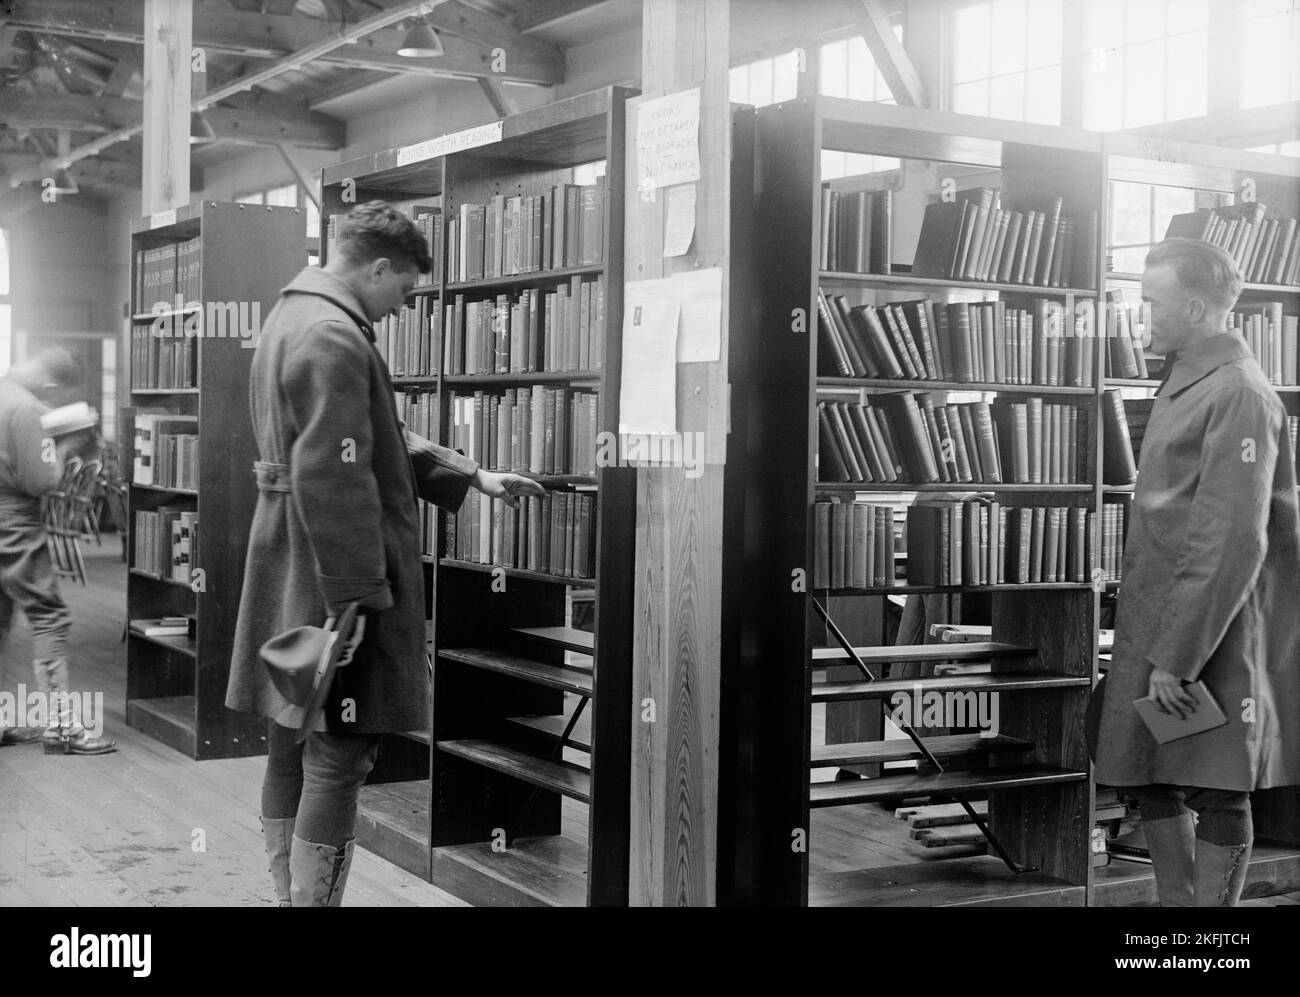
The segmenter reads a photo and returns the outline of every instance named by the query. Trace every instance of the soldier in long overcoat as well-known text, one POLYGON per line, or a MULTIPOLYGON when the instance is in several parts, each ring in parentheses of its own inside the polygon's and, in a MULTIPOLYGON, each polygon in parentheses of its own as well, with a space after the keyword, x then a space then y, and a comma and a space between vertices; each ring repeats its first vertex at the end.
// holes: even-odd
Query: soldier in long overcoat
POLYGON ((1137 788, 1162 905, 1234 905, 1244 882, 1252 842, 1250 791, 1300 784, 1300 622, 1295 599, 1300 572, 1296 477, 1284 408, 1241 336, 1227 329, 1226 319, 1242 288, 1237 270, 1227 253, 1200 241, 1171 239, 1151 250, 1143 280, 1143 295, 1150 312, 1152 350, 1167 355, 1167 374, 1157 394, 1142 444, 1116 619, 1116 640, 1102 708, 1096 765, 1098 783, 1137 788), (1202 680, 1228 720, 1221 728, 1158 744, 1132 703, 1151 694, 1166 712, 1181 716, 1198 707, 1183 685, 1202 680))
POLYGON ((342 217, 337 246, 325 269, 305 268, 285 290, 262 328, 250 380, 252 417, 260 458, 253 469, 259 493, 252 524, 226 702, 233 709, 268 717, 268 766, 263 788, 262 817, 271 869, 281 903, 296 906, 338 906, 346 882, 359 788, 375 762, 380 733, 427 729, 428 679, 417 495, 454 512, 470 486, 515 505, 516 496, 543 491, 528 478, 482 470, 473 460, 407 432, 396 412, 393 387, 370 324, 400 306, 418 278, 432 266, 424 238, 412 221, 383 202, 370 202, 342 217), (322 624, 356 601, 363 616, 349 663, 336 671, 331 697, 303 746, 295 741, 304 713, 277 692, 258 653, 264 642, 295 627, 322 624))

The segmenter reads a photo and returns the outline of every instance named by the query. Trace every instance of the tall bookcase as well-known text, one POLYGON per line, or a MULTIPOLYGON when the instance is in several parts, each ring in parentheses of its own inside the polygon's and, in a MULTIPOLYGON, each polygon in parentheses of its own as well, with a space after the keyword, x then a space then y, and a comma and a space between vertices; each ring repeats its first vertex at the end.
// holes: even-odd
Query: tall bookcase
POLYGON ((189 635, 147 636, 133 623, 127 627, 127 723, 197 760, 261 754, 265 751, 265 720, 231 711, 224 706, 233 634, 239 606, 249 528, 256 497, 251 468, 257 454, 249 416, 248 377, 258 330, 285 286, 305 263, 301 212, 296 208, 257 206, 204 200, 132 223, 131 406, 123 413, 122 432, 138 451, 129 496, 127 613, 129 621, 190 616, 189 635), (197 538, 187 535, 183 554, 159 528, 156 543, 140 535, 141 515, 160 512, 197 520, 197 538), (197 455, 192 442, 167 437, 198 437, 197 455))
MULTIPOLYGON (((1257 204, 1264 219, 1300 219, 1300 167, 1293 158, 1131 135, 1108 135, 1103 138, 1109 236, 1103 276, 1107 292, 1121 297, 1139 318, 1141 260, 1147 251, 1142 242, 1164 238, 1174 217, 1222 209, 1229 217, 1257 204)), ((1245 891, 1247 896, 1283 892, 1300 887, 1300 809, 1294 787, 1252 793, 1256 841, 1245 891)), ((1249 247, 1242 243, 1239 255, 1249 276, 1237 305, 1238 313, 1285 316, 1292 323, 1300 314, 1300 284, 1261 279, 1262 262, 1251 268, 1249 247)), ((1248 338, 1290 417, 1300 416, 1300 373, 1294 353, 1282 354, 1268 334, 1266 317, 1248 338)), ((1138 453, 1162 368, 1160 359, 1148 356, 1146 377, 1119 376, 1113 369, 1104 380, 1105 388, 1120 392, 1138 453)), ((1107 906, 1151 901, 1155 894, 1150 875, 1137 874, 1129 863, 1115 863, 1097 871, 1093 902, 1107 906)), ((1134 485, 1105 486, 1107 499, 1128 508, 1134 485)), ((1282 255, 1294 263, 1294 242, 1288 252, 1275 251, 1276 269, 1294 272, 1282 255)), ((1106 584, 1111 593, 1122 584, 1122 578, 1106 584)))
POLYGON ((829 372, 818 326, 818 288, 851 306, 905 301, 994 300, 1031 313, 1045 300, 1057 312, 1055 330, 1068 340, 1076 315, 1095 307, 1101 259, 1096 240, 1075 242, 1077 287, 1064 274, 1059 286, 915 275, 908 264, 922 239, 927 203, 965 199, 968 188, 999 188, 1003 206, 1047 205, 1060 196, 1064 215, 1101 218, 1104 202, 1100 138, 1092 134, 813 96, 758 111, 758 268, 762 274, 761 361, 741 389, 750 424, 744 441, 748 462, 744 536, 724 577, 745 579, 739 666, 753 677, 753 703, 737 716, 736 733, 750 762, 725 792, 753 837, 732 871, 730 902, 754 904, 917 904, 1022 902, 1083 905, 1090 882, 1091 785, 1083 729, 1084 707, 1095 676, 1098 597, 1091 579, 964 586, 910 583, 890 565, 861 588, 818 587, 817 500, 866 498, 891 510, 883 530, 900 531, 905 507, 933 492, 991 494, 1004 509, 1050 507, 1100 512, 1098 351, 1080 353, 1075 382, 1016 384, 953 378, 911 380, 839 376, 829 372), (1077 429, 1074 481, 1068 483, 973 483, 835 482, 819 452, 819 401, 860 403, 903 390, 1014 405, 1035 398, 1073 410, 1077 429), (825 681, 826 668, 847 661, 812 604, 953 591, 988 592, 992 603, 992 644, 860 648, 877 681, 825 681), (847 823, 867 805, 949 790, 988 798, 990 829, 1025 872, 1015 876, 993 856, 898 864, 838 836, 834 814, 847 823), (813 711, 821 703, 859 701, 879 710, 895 693, 994 696, 1000 704, 1000 736, 957 735, 940 746, 945 772, 895 771, 888 766, 920 757, 910 741, 889 739, 842 745, 813 744, 813 711), (890 190, 869 209, 886 223, 852 265, 866 274, 825 268, 822 150, 888 158, 874 173, 828 183, 838 193, 890 190), (880 778, 831 782, 812 779, 818 770, 871 764, 886 766, 880 778), (949 674, 925 675, 939 661, 949 674))
POLYGON ((555 551, 567 546, 587 567, 536 560, 545 553, 520 544, 523 530, 538 540, 542 509, 534 510, 528 526, 472 491, 459 514, 424 512, 431 675, 431 729, 388 737, 359 805, 358 837, 363 846, 473 903, 520 905, 620 905, 627 901, 632 579, 625 559, 633 545, 635 472, 625 468, 554 464, 539 474, 526 451, 511 466, 503 455, 512 435, 497 423, 507 392, 515 397, 515 447, 532 394, 560 390, 553 427, 577 395, 583 406, 565 426, 576 460, 599 431, 617 433, 621 308, 624 103, 631 90, 608 88, 507 117, 497 122, 330 167, 323 172, 322 244, 328 255, 332 216, 376 197, 430 217, 428 229, 438 265, 430 281, 413 292, 405 329, 380 333, 403 413, 414 430, 466 451, 492 470, 518 470, 544 483, 555 551), (603 208, 583 222, 581 190, 567 217, 550 211, 564 185, 593 187, 594 164, 604 162, 603 208), (563 357, 549 353, 558 293, 566 293, 576 349, 563 357), (559 244, 561 225, 579 254, 557 255, 545 246, 559 244), (415 376, 403 375, 407 356, 426 357, 415 376), (561 508, 575 509, 568 535, 559 523, 561 508), (473 345, 484 346, 487 363, 476 365, 473 345), (586 528, 587 545, 564 540, 586 528), (494 253, 501 265, 468 262, 494 253))

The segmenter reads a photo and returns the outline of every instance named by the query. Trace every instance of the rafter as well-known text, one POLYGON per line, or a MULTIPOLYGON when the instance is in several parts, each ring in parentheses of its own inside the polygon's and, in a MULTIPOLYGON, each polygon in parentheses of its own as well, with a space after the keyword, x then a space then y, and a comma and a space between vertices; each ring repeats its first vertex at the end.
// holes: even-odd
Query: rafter
MULTIPOLYGON (((355 43, 322 51, 312 61, 317 64, 379 70, 395 74, 440 77, 487 78, 549 87, 563 83, 564 59, 558 47, 520 33, 505 23, 452 0, 443 0, 427 15, 430 23, 444 30, 445 55, 436 59, 406 59, 395 54, 404 34, 398 27, 375 28, 355 43), (501 48, 506 56, 503 72, 492 50, 501 48), (455 33, 460 29, 481 40, 470 40, 455 33), (443 5, 453 7, 449 15, 437 14, 443 5)), ((224 52, 260 59, 280 59, 339 39, 337 23, 267 14, 245 13, 204 3, 194 8, 194 44, 213 52, 224 52)), ((71 0, 8 0, 2 9, 9 25, 43 33, 141 44, 143 39, 143 0, 113 0, 92 4, 71 0)))
POLYGON ((924 85, 910 57, 893 31, 887 13, 879 0, 846 0, 846 5, 863 36, 880 72, 898 103, 904 106, 927 107, 928 100, 924 85))

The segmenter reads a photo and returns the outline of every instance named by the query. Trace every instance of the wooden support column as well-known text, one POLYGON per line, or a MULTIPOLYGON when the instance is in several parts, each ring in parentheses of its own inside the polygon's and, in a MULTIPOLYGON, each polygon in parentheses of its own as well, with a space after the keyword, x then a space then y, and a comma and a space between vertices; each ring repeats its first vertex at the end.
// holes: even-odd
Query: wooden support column
POLYGON ((728 91, 729 0, 643 0, 643 97, 628 102, 625 264, 626 282, 669 276, 672 272, 711 267, 723 268, 722 345, 719 361, 677 364, 677 431, 698 434, 703 444, 703 470, 678 467, 638 467, 633 650, 630 873, 629 902, 633 905, 696 906, 716 903, 723 502, 723 475, 728 433, 727 320, 731 124, 728 91), (662 259, 666 190, 658 190, 653 201, 643 201, 638 187, 636 142, 638 109, 647 100, 696 87, 700 89, 699 158, 694 242, 686 256, 662 259), (653 700, 654 722, 647 722, 646 700, 653 700))
POLYGON ((142 213, 149 214, 185 205, 190 201, 190 130, 192 22, 191 0, 146 0, 143 76, 143 174, 142 213))

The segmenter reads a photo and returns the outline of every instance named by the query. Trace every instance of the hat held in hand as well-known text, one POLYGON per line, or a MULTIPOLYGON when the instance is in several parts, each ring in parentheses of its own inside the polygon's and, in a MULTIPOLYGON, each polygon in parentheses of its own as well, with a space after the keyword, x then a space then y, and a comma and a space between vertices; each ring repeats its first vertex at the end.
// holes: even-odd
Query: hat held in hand
POLYGON ((303 708, 304 716, 297 740, 301 743, 315 727, 329 692, 335 670, 350 659, 357 637, 359 603, 350 604, 338 620, 328 619, 324 627, 300 626, 273 637, 261 646, 260 655, 277 690, 293 705, 303 708))
POLYGON ((41 427, 54 438, 95 427, 99 421, 99 416, 95 409, 83 401, 50 410, 41 416, 41 427))

